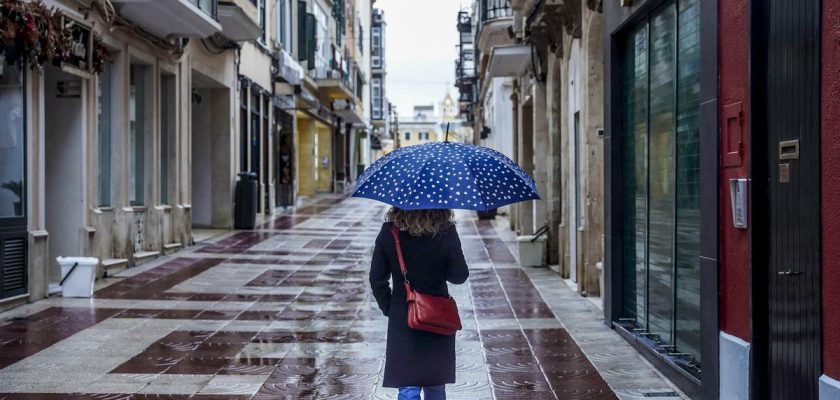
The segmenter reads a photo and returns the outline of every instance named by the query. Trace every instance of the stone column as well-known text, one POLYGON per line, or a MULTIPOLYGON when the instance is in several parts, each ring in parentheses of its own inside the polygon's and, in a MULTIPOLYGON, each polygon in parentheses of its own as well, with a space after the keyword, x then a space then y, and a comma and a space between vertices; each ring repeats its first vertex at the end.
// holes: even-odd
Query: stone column
MULTIPOLYGON (((511 131, 512 137, 512 155, 513 161, 519 164, 519 156, 518 151, 519 145, 518 141, 519 137, 519 88, 518 83, 514 81, 511 97, 510 96, 512 107, 512 119, 511 117, 512 125, 511 131)), ((510 227, 512 231, 520 231, 519 222, 519 212, 520 204, 516 203, 510 206, 510 227)))
MULTIPOLYGON (((532 89, 533 109, 533 139, 534 177, 537 187, 542 199, 534 202, 534 211, 533 230, 535 231, 546 225, 551 226, 548 216, 551 211, 551 204, 549 194, 549 171, 551 167, 551 154, 549 142, 546 90, 546 83, 535 81, 532 89)), ((556 251, 556 246, 549 245, 547 255, 551 257, 552 250, 556 251)), ((556 240, 550 233, 547 240, 550 244, 556 240)))
POLYGON ((560 126, 562 105, 560 101, 563 91, 563 75, 560 69, 562 62, 561 58, 549 53, 547 64, 546 101, 546 108, 549 156, 548 180, 547 191, 543 197, 549 204, 549 212, 548 216, 549 226, 548 260, 549 265, 561 264, 563 249, 563 238, 561 226, 562 203, 561 198, 562 189, 561 174, 561 130, 560 126))
MULTIPOLYGON (((527 174, 534 176, 533 127, 533 98, 529 98, 519 106, 518 147, 518 163, 527 174)), ((531 235, 534 231, 534 201, 519 203, 519 211, 518 215, 520 235, 531 235)))
POLYGON ((585 140, 581 154, 585 172, 583 189, 585 194, 584 211, 586 226, 582 239, 584 278, 582 288, 589 295, 600 295, 601 279, 598 264, 603 261, 604 248, 603 181, 603 140, 599 133, 603 128, 604 115, 603 106, 603 14, 583 6, 582 47, 581 68, 583 97, 581 106, 582 122, 582 130, 585 140))

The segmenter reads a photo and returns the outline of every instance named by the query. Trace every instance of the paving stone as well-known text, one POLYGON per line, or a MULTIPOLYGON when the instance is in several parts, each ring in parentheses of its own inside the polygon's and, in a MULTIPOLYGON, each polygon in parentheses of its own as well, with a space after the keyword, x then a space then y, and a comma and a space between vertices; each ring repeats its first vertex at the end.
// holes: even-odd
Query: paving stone
MULTIPOLYGON (((254 231, 233 231, 98 283, 94 299, 47 299, 0 315, 0 342, 0 399, 155 398, 219 400, 262 399, 396 399, 396 390, 382 387, 387 320, 377 308, 368 289, 367 274, 373 241, 379 230, 385 206, 369 201, 328 195, 293 214, 279 216, 254 231)), ((676 390, 603 322, 601 313, 592 302, 577 295, 552 271, 517 266, 515 240, 506 220, 476 221, 471 212, 459 212, 455 215, 472 276, 467 284, 450 287, 452 296, 458 301, 464 327, 456 339, 456 383, 448 386, 448 399, 637 399, 649 391, 668 392, 676 390)))

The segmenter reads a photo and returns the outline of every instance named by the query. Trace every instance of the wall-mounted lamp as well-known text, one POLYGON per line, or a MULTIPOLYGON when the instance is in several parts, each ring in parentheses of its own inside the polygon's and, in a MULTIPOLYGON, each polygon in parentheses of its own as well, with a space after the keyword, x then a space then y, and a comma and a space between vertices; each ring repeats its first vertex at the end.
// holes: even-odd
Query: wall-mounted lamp
POLYGON ((623 7, 629 7, 631 4, 631 0, 619 0, 620 6, 623 7))

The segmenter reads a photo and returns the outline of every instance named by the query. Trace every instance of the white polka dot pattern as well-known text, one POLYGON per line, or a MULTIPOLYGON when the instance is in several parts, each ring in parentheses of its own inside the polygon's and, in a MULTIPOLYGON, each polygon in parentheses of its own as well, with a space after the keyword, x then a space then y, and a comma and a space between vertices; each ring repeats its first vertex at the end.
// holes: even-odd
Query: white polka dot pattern
POLYGON ((503 154, 489 148, 452 142, 434 142, 400 148, 379 159, 358 178, 353 196, 377 200, 406 210, 419 209, 465 209, 485 211, 520 201, 539 199, 534 180, 517 165, 503 154))

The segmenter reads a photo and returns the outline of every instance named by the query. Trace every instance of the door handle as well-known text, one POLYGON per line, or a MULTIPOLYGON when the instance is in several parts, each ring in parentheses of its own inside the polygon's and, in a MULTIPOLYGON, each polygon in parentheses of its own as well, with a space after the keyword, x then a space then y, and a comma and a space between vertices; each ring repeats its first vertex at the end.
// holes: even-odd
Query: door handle
POLYGON ((800 271, 794 271, 788 270, 786 271, 779 271, 777 274, 780 276, 794 276, 801 275, 804 273, 800 271))

